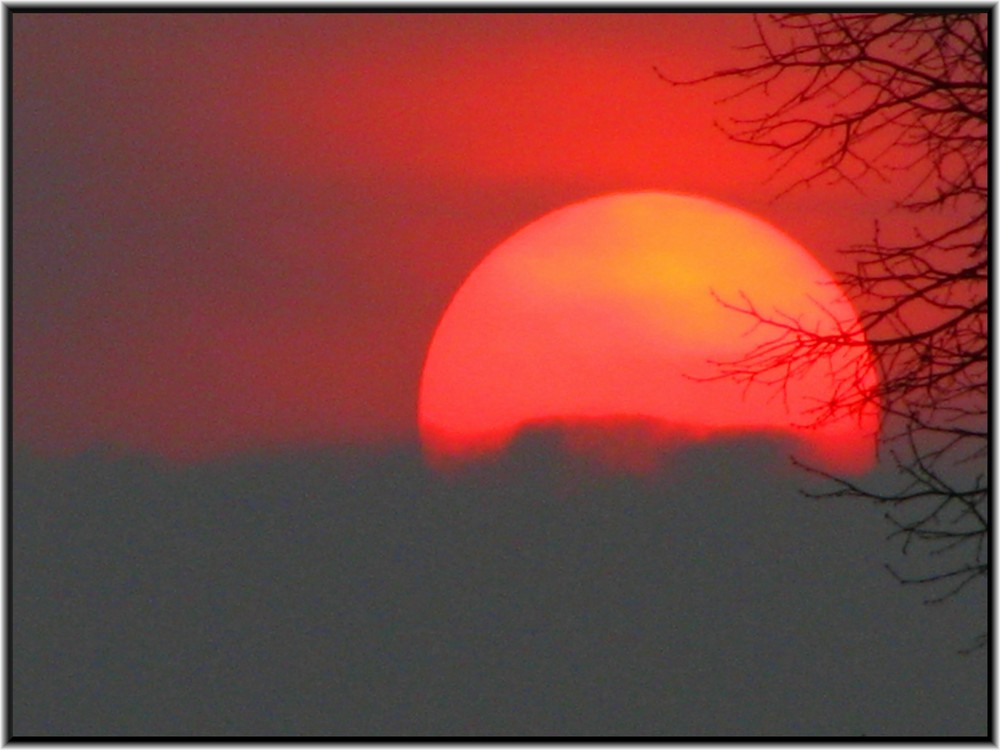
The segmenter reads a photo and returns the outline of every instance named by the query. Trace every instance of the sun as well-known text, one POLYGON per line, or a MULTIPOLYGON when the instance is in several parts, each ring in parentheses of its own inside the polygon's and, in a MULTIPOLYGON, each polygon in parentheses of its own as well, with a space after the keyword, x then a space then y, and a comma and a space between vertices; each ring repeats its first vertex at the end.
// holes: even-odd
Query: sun
POLYGON ((524 426, 540 422, 637 419, 698 439, 736 431, 780 433, 793 438, 807 455, 831 469, 862 470, 872 465, 878 413, 873 405, 817 427, 809 410, 832 399, 838 373, 853 367, 868 372, 867 388, 875 376, 868 347, 851 347, 789 382, 783 393, 717 378, 714 362, 734 360, 775 335, 718 300, 739 301, 744 294, 759 311, 790 316, 805 326, 823 332, 858 323, 854 308, 826 269, 802 246, 763 220, 713 200, 661 191, 605 195, 555 210, 514 234, 489 254, 469 276, 448 305, 430 344, 421 380, 418 414, 424 452, 434 465, 501 448, 524 426))

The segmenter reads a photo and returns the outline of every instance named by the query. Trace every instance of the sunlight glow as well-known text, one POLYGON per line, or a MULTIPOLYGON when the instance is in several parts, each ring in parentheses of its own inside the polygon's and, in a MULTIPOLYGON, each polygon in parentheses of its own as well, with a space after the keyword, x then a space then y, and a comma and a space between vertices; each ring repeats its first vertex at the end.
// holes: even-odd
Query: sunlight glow
POLYGON ((874 408, 814 429, 807 410, 831 399, 836 373, 871 361, 868 349, 837 352, 828 363, 789 383, 785 395, 763 387, 747 388, 730 380, 697 380, 717 373, 708 360, 734 360, 775 334, 752 326, 753 320, 720 304, 714 296, 737 303, 743 293, 762 311, 786 313, 821 331, 856 322, 856 312, 829 274, 806 250, 770 225, 742 211, 706 199, 648 191, 600 197, 557 210, 522 229, 489 254, 457 292, 436 330, 423 371, 419 408, 421 435, 430 460, 501 446, 523 425, 541 420, 643 418, 698 436, 725 431, 784 431, 798 438, 806 454, 833 468, 858 471, 871 465, 879 416, 874 408))

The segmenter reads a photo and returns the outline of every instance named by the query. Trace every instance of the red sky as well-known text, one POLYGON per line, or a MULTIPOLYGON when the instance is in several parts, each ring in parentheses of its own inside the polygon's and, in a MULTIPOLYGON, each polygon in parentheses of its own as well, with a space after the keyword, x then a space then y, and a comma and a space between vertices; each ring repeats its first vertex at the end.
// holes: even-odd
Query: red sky
POLYGON ((46 451, 74 451, 96 444, 190 458, 277 445, 399 441, 416 436, 416 398, 422 362, 436 324, 462 280, 488 252, 520 227, 553 209, 603 193, 647 189, 696 193, 741 207, 779 226, 836 271, 838 247, 866 240, 887 197, 822 186, 772 201, 795 174, 767 182, 773 167, 765 152, 732 143, 712 123, 768 105, 765 99, 718 105, 728 87, 671 88, 656 76, 654 65, 675 78, 695 77, 747 59, 734 48, 755 39, 750 16, 724 14, 42 14, 13 14, 13 414, 15 442, 46 451))

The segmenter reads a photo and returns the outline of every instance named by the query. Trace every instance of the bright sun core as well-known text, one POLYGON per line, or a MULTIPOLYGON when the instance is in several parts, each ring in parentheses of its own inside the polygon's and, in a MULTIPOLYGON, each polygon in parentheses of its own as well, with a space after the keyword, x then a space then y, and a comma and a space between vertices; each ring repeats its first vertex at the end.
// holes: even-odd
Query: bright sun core
POLYGON ((762 312, 790 315, 807 327, 822 332, 857 323, 855 310, 830 275, 802 246, 762 220, 712 200, 656 191, 599 197, 556 210, 520 230, 490 253, 455 294, 434 334, 423 371, 419 404, 420 431, 426 454, 434 465, 502 447, 520 428, 537 422, 642 419, 698 439, 725 432, 779 432, 795 439, 805 457, 833 470, 860 471, 871 466, 879 417, 875 406, 814 427, 809 411, 833 398, 838 372, 867 370, 870 387, 875 376, 867 346, 840 351, 802 376, 789 381, 784 395, 764 386, 748 388, 730 379, 704 379, 718 373, 712 362, 736 360, 776 334, 718 301, 738 302, 743 294, 762 312))

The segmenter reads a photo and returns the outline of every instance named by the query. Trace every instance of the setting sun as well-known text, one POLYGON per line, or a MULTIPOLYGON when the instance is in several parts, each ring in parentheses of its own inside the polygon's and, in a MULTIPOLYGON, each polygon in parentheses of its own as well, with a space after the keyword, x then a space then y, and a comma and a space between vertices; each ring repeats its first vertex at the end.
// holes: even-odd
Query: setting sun
POLYGON ((775 333, 754 328, 752 319, 719 303, 748 297, 760 311, 790 316, 820 332, 856 323, 856 312, 830 275, 804 248, 770 225, 742 211, 704 198, 646 191, 600 197, 556 210, 514 234, 481 262, 454 296, 434 335, 423 372, 419 408, 421 436, 432 464, 502 447, 523 426, 541 422, 642 419, 663 431, 699 439, 726 432, 770 432, 792 437, 808 458, 842 470, 862 470, 872 465, 878 420, 875 408, 847 415, 832 424, 813 425, 810 410, 832 399, 835 373, 869 362, 869 351, 843 351, 788 385, 785 393, 719 378, 713 362, 736 360, 775 333))
POLYGON ((954 4, 915 12, 753 12, 733 7, 534 8, 468 3, 457 8, 345 5, 319 13, 293 5, 243 12, 207 8, 105 13, 25 1, 6 7, 9 134, 7 479, 10 737, 508 738, 969 737, 990 737, 991 405, 989 174, 992 8, 954 4))

